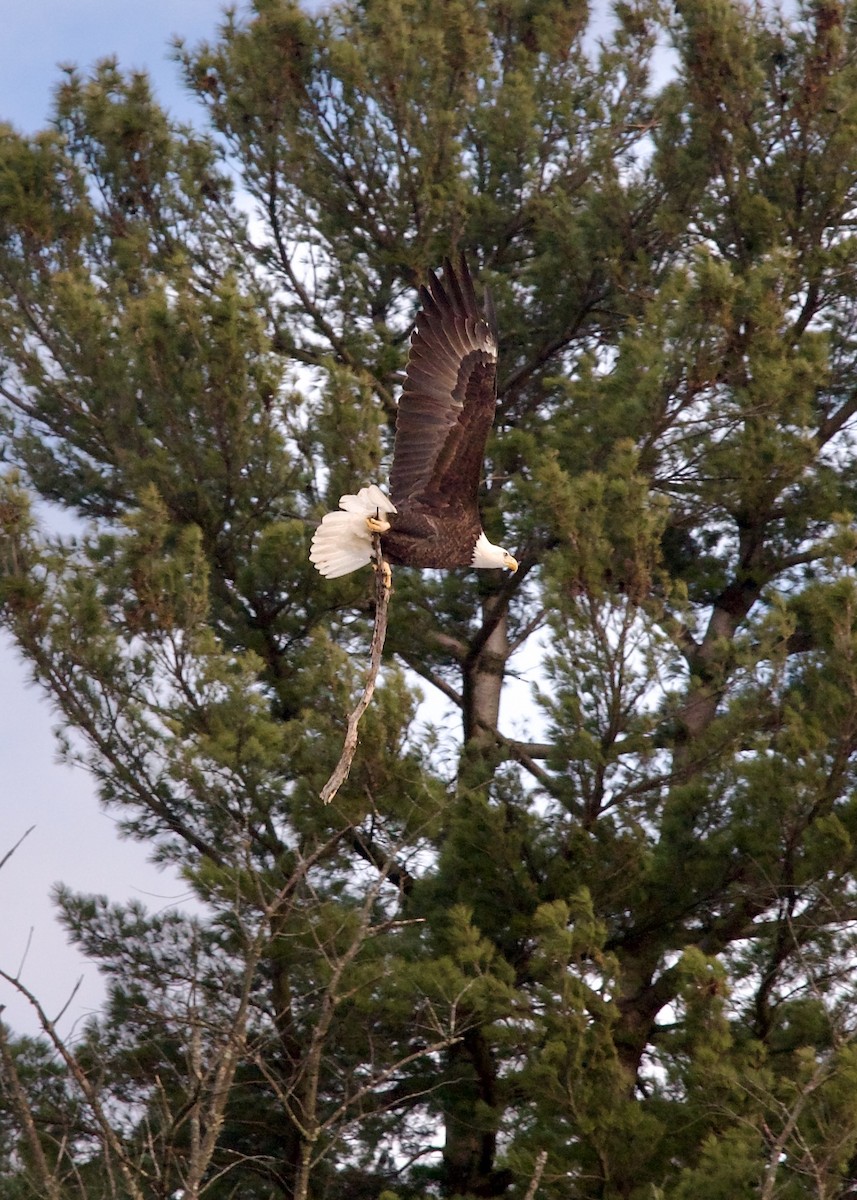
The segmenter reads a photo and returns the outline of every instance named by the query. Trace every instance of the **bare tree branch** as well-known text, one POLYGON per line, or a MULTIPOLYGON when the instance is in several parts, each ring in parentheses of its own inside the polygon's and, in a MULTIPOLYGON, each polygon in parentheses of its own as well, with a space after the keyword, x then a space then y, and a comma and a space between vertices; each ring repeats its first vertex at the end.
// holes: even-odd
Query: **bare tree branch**
POLYGON ((375 619, 370 651, 370 664, 364 689, 359 701, 348 720, 342 753, 336 767, 320 793, 323 803, 329 804, 348 777, 357 747, 358 729, 359 722, 372 699, 376 684, 387 630, 388 610, 391 591, 391 577, 389 565, 383 557, 378 534, 374 534, 372 539, 376 568, 376 598, 375 619))
POLYGON ((35 827, 35 825, 31 825, 21 836, 18 840, 5 854, 0 861, 0 870, 2 868, 20 846, 27 837, 31 834, 35 827))
POLYGON ((418 660, 415 656, 405 653, 399 650, 398 655, 406 665, 423 679, 434 687, 458 708, 462 708, 463 702, 461 694, 425 663, 418 660))

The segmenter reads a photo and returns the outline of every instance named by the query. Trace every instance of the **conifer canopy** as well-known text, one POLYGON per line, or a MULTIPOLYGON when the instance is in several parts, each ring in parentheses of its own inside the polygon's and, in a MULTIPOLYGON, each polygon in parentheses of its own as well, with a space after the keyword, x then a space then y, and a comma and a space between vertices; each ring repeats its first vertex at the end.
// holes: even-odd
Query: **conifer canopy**
MULTIPOLYGON (((736 1200, 847 1200, 857 1177, 857 581, 857 236, 857 6, 846 0, 773 7, 732 0, 624 0, 609 11, 574 0, 346 0, 313 12, 287 0, 258 0, 226 16, 211 44, 175 46, 176 63, 200 108, 193 128, 172 121, 142 76, 108 61, 61 75, 50 125, 32 134, 0 125, 0 614, 56 715, 62 752, 88 769, 121 832, 182 874, 194 903, 171 910, 57 887, 59 921, 105 979, 106 1003, 63 1041, 46 1014, 38 1039, 0 1025, 0 1192, 16 1200, 228 1200, 736 1200), (347 782, 328 806, 319 802, 364 679, 374 616, 371 570, 322 581, 308 558, 313 530, 343 494, 388 477, 408 342, 429 270, 462 254, 494 302, 502 340, 478 503, 486 538, 515 549, 518 572, 396 570, 383 662, 347 782)), ((0 999, 16 986, 17 963, 0 962, 0 999)), ((28 797, 5 794, 6 811, 24 824, 28 797)))

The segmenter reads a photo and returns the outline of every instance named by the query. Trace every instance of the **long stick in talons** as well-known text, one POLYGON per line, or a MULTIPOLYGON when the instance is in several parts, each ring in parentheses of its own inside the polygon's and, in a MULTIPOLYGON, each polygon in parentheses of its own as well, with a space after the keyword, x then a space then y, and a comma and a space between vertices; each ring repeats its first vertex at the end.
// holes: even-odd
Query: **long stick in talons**
POLYGON ((342 752, 338 763, 320 794, 323 803, 329 804, 348 777, 358 743, 358 723, 371 701, 374 693, 386 636, 389 601, 391 594, 392 576, 390 566, 382 554, 379 534, 375 533, 372 538, 375 572, 375 617, 371 644, 369 669, 363 691, 355 708, 349 716, 342 752))

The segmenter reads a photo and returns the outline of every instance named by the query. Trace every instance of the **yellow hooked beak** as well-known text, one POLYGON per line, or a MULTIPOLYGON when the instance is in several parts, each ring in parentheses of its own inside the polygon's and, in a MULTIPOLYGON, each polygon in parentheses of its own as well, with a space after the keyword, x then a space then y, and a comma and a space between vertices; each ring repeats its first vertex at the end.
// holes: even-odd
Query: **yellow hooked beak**
POLYGON ((514 573, 517 571, 519 565, 517 560, 512 555, 505 551, 503 566, 507 569, 514 573))

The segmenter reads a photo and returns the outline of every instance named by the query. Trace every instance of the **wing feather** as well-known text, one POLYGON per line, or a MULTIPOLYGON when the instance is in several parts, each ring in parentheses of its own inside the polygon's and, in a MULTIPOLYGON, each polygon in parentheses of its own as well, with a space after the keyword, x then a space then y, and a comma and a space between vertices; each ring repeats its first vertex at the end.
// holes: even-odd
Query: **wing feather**
POLYGON ((445 259, 442 279, 430 272, 428 283, 419 288, 421 306, 412 338, 402 395, 398 407, 396 440, 390 482, 391 500, 401 510, 409 505, 432 509, 445 508, 477 511, 477 496, 487 438, 493 421, 496 397, 497 329, 493 306, 487 293, 484 311, 480 311, 467 263, 462 255, 456 268, 445 259))

